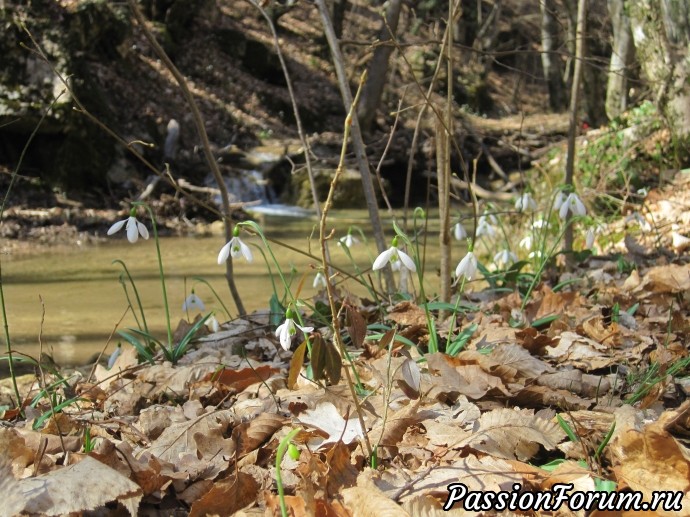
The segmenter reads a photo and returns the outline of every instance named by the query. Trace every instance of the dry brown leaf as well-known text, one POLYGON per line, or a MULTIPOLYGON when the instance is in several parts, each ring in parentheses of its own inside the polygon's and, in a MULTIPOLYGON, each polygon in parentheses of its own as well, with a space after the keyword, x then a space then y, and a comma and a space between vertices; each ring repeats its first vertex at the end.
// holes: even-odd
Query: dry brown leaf
POLYGON ((664 516, 685 517, 690 516, 690 452, 670 434, 668 429, 690 411, 690 401, 686 401, 678 410, 666 411, 655 421, 641 428, 637 420, 630 418, 628 409, 616 412, 617 424, 611 445, 614 469, 620 483, 644 494, 645 501, 651 501, 653 492, 660 489, 683 493, 682 510, 668 511, 662 508, 657 508, 657 513, 664 516))
POLYGON ((566 362, 574 367, 582 369, 586 371, 591 371, 610 366, 619 362, 619 359, 608 352, 608 347, 589 338, 581 336, 574 332, 562 332, 558 345, 548 349, 548 356, 556 359, 561 363, 566 362))
POLYGON ((488 356, 483 356, 498 364, 490 373, 493 373, 501 368, 509 368, 513 369, 518 373, 517 377, 523 378, 528 380, 536 378, 545 373, 554 371, 554 369, 547 363, 535 357, 522 347, 516 344, 513 343, 509 344, 498 345, 488 356))
POLYGON ((0 428, 0 457, 3 461, 11 465, 12 469, 15 474, 19 474, 27 466, 33 463, 37 451, 26 446, 24 438, 19 435, 15 429, 7 428, 0 428))
POLYGON ((457 445, 466 446, 501 458, 525 461, 529 459, 537 453, 540 445, 549 450, 553 450, 566 435, 559 425, 544 417, 541 412, 534 414, 532 410, 520 409, 499 408, 484 414, 475 422, 472 435, 457 445))
POLYGON ((481 367, 472 364, 464 366, 461 359, 450 357, 441 353, 427 354, 427 365, 432 374, 431 381, 434 387, 430 393, 430 397, 455 399, 459 395, 464 395, 472 399, 477 399, 481 398, 493 389, 505 395, 510 395, 500 379, 485 372, 481 367))
POLYGON ((388 417, 375 426, 368 434, 372 444, 377 444, 381 449, 382 457, 386 458, 394 456, 398 444, 409 427, 421 421, 418 413, 419 401, 416 401, 393 413, 389 408, 388 417))
POLYGON ((554 389, 549 387, 534 385, 527 385, 517 393, 511 401, 523 407, 538 407, 542 406, 551 407, 556 407, 566 410, 576 410, 589 408, 594 402, 588 399, 583 399, 565 390, 554 389))
MULTIPOLYGON (((133 516, 137 514, 137 510, 142 497, 142 491, 138 485, 111 468, 86 455, 79 463, 55 470, 47 474, 12 482, 13 498, 11 505, 21 505, 21 512, 54 516, 93 510, 113 501, 119 501, 133 516), (88 479, 89 486, 84 485, 88 479)), ((0 477, 9 476, 8 472, 2 471, 0 477)), ((4 482, 0 481, 0 487, 4 482)))
POLYGON ((232 456, 235 450, 235 442, 230 438, 224 438, 229 424, 234 421, 234 413, 230 410, 211 412, 193 420, 174 424, 170 426, 153 442, 148 450, 153 455, 162 460, 176 465, 180 471, 187 472, 190 476, 190 480, 194 480, 203 473, 205 477, 214 477, 227 466, 227 460, 223 458, 232 456))
POLYGON ((394 306, 388 313, 387 318, 397 323, 402 326, 421 326, 426 327, 426 315, 423 309, 408 301, 404 301, 394 306))
POLYGON ((342 495, 345 501, 345 505, 352 514, 358 517, 410 517, 410 515, 391 499, 375 488, 373 487, 353 487, 342 490, 342 495))
POLYGON ((230 392, 238 393, 252 385, 266 380, 281 370, 274 368, 268 365, 252 368, 244 368, 240 370, 229 368, 225 368, 219 371, 207 374, 200 382, 214 382, 226 386, 230 392))
POLYGON ((334 405, 329 402, 321 402, 316 408, 304 412, 297 418, 300 422, 311 427, 318 429, 326 434, 328 438, 324 440, 320 440, 316 447, 322 447, 330 443, 334 443, 340 440, 347 444, 363 437, 363 431, 362 429, 358 417, 350 418, 346 421, 340 414, 334 405))
POLYGON ((230 515, 254 502, 258 494, 259 486, 252 476, 242 472, 238 472, 236 477, 219 481, 214 483, 211 489, 193 504, 189 513, 190 517, 199 517, 212 514, 225 515, 230 515))
POLYGON ((553 346, 554 342, 553 338, 541 333, 535 327, 528 327, 522 330, 516 331, 515 336, 521 346, 534 355, 545 355, 547 346, 553 346))
POLYGON ((349 447, 342 442, 338 442, 327 452, 326 456, 329 469, 326 479, 326 493, 331 497, 335 496, 344 488, 355 486, 357 480, 358 472, 357 468, 351 463, 351 455, 349 447))
POLYGON ((561 370, 557 372, 541 375, 537 380, 538 385, 549 387, 556 390, 566 390, 584 397, 589 397, 602 396, 608 392, 610 388, 609 380, 599 376, 584 374, 579 370, 572 369, 570 370, 561 370))
POLYGON ((237 455, 242 456, 257 448, 270 439, 276 431, 282 427, 286 419, 279 415, 268 413, 261 413, 256 418, 234 427, 232 435, 237 444, 237 455))

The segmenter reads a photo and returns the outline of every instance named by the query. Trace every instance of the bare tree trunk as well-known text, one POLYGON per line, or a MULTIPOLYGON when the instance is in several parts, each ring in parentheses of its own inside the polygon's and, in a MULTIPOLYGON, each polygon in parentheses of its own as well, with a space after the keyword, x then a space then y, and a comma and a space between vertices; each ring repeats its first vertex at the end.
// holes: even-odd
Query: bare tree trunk
MULTIPOLYGON (((450 195, 450 158, 449 136, 441 120, 435 117, 436 158, 438 191, 438 201, 440 221, 439 237, 440 259, 440 301, 449 302, 451 295, 451 280, 450 276, 451 266, 450 225, 450 209, 449 205, 450 195)), ((443 320, 445 316, 445 311, 442 312, 438 319, 443 320)), ((446 107, 450 113, 452 109, 450 105, 446 107)))
MULTIPOLYGON (((352 124, 352 140, 361 177, 363 191, 371 221, 374 237, 379 254, 387 249, 379 214, 378 207, 371 174, 359 123, 357 117, 353 117, 352 124)), ((332 55, 339 86, 346 113, 348 113, 353 102, 353 97, 349 86, 339 43, 335 35, 325 0, 316 0, 316 4, 319 11, 332 55)), ((396 288, 391 268, 386 266, 383 271, 387 289, 391 292, 396 288)))
POLYGON ((641 65, 643 73, 655 93, 655 103, 667 118, 675 136, 681 140, 690 139, 690 8, 686 0, 627 0, 626 5, 628 10, 637 58, 641 65))
POLYGON ((630 20, 624 8, 624 0, 608 0, 609 15, 612 21, 613 39, 612 51, 608 75, 606 98, 606 113, 609 120, 614 119, 627 109, 628 101, 628 86, 629 68, 633 62, 634 54, 634 47, 632 34, 630 26, 630 20))
MULTIPOLYGON (((570 108, 570 117, 565 175, 565 185, 573 186, 574 175, 575 143, 578 127, 579 87, 582 73, 583 63, 582 58, 586 52, 584 48, 586 25, 587 0, 579 0, 577 13, 576 32, 575 61, 571 93, 570 108)), ((564 249, 567 255, 568 263, 572 266, 572 260, 573 230, 568 216, 565 234, 564 249)))
POLYGON ((563 79, 563 66, 560 56, 556 54, 559 30, 559 26, 556 14, 557 12, 555 0, 541 0, 540 5, 542 17, 541 26, 541 30, 542 52, 541 57, 544 77, 547 82, 549 94, 549 101, 551 110, 555 112, 563 111, 567 105, 566 91, 563 79))
POLYGON ((396 33, 403 0, 390 0, 387 7, 384 20, 378 38, 379 43, 375 48, 374 53, 368 68, 368 80, 363 89, 357 113, 362 130, 366 132, 370 130, 381 101, 388 71, 389 59, 395 47, 390 42, 396 33))

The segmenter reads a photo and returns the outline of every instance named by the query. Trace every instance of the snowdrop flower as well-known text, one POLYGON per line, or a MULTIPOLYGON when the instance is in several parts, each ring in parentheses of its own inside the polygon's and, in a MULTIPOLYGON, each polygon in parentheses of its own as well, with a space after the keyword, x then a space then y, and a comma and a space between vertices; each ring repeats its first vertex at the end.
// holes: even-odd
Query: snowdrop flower
POLYGON ((149 234, 145 225, 137 220, 135 216, 135 209, 132 209, 129 217, 113 224, 108 230, 107 235, 112 235, 120 230, 126 223, 126 230, 127 238, 130 243, 135 243, 140 235, 144 239, 149 239, 149 234))
POLYGON ((111 370, 115 364, 117 358, 121 355, 122 351, 122 347, 120 343, 118 343, 116 348, 112 354, 110 356, 108 360, 107 367, 108 370, 111 370))
POLYGON ((453 234, 455 239, 457 240, 461 240, 466 239, 468 235, 466 230, 463 225, 459 222, 458 222, 454 225, 453 230, 453 234))
POLYGON ((231 255, 232 258, 238 258, 241 254, 248 262, 252 262, 253 256, 250 249, 239 237, 239 228, 235 226, 232 239, 221 248, 218 257, 218 264, 221 265, 225 263, 231 255))
POLYGON ((476 230, 476 237, 487 236, 485 237, 493 238, 496 234, 496 230, 487 220, 482 217, 480 217, 476 230))
POLYGON ((464 276, 467 280, 471 280, 476 273, 478 268, 477 263, 477 259, 473 252, 474 251, 469 251, 465 257, 459 262, 455 270, 456 278, 460 278, 460 276, 464 276))
POLYGON ((533 238, 532 235, 526 235, 519 243, 519 247, 529 251, 532 247, 533 242, 533 238))
POLYGON ((292 338, 296 333, 297 328, 303 332, 308 333, 314 331, 313 327, 303 327, 295 323, 292 317, 293 314, 291 309, 286 310, 286 318, 283 324, 278 327, 274 335, 279 338, 281 346, 285 351, 289 351, 291 344, 292 338))
POLYGON ((538 230, 546 228, 548 228, 549 224, 547 220, 542 219, 538 219, 533 222, 532 226, 533 228, 538 230))
POLYGON ((640 227, 641 231, 647 232, 651 230, 652 228, 650 224, 643 215, 636 211, 630 214, 625 218, 624 222, 627 224, 631 222, 636 222, 640 227))
POLYGON ((569 211, 574 216, 582 216, 586 214, 586 209, 584 205, 578 196, 574 193, 570 193, 561 204, 559 208, 559 216, 562 220, 566 219, 569 211))
POLYGON ((212 314, 210 318, 207 321, 207 326, 211 326, 210 327, 213 333, 216 333, 220 331, 220 324, 215 316, 215 314, 212 314))
POLYGON ((397 236, 393 238, 391 247, 380 254, 375 260, 372 267, 373 270, 378 270, 384 267, 389 261, 394 270, 399 269, 401 264, 411 271, 416 273, 416 267, 414 262, 410 256, 397 248, 397 236))
POLYGON ((537 251, 532 251, 528 256, 529 259, 537 258, 541 259, 542 258, 542 254, 541 250, 535 250, 537 251))
POLYGON ((517 257, 514 253, 507 249, 498 252, 494 257, 494 261, 498 266, 502 265, 507 266, 513 263, 517 262, 517 257))
POLYGON ((675 231, 671 233, 672 241, 672 246, 674 250, 678 253, 680 253, 690 246, 690 238, 686 237, 675 231))
POLYGON ((565 201, 567 197, 565 193, 561 191, 559 191, 556 195, 554 199, 553 210, 555 211, 559 211, 565 201))
POLYGON ((185 312, 196 309, 201 312, 205 311, 205 306, 202 300, 195 294, 193 289, 191 293, 184 301, 182 307, 182 311, 185 312))
POLYGON ((587 230, 585 237, 585 248, 591 250, 594 244, 596 235, 594 230, 591 228, 587 230))
POLYGON ((313 288, 316 288, 321 287, 326 288, 327 286, 327 281, 324 275, 321 271, 318 271, 315 276, 315 277, 313 281, 313 288))
POLYGON ((349 248, 358 243, 360 241, 349 232, 347 235, 341 238, 340 239, 338 243, 339 246, 345 246, 349 248))
POLYGON ((537 205, 535 201, 532 196, 528 193, 524 193, 515 201, 515 209, 519 212, 533 211, 537 209, 537 205))

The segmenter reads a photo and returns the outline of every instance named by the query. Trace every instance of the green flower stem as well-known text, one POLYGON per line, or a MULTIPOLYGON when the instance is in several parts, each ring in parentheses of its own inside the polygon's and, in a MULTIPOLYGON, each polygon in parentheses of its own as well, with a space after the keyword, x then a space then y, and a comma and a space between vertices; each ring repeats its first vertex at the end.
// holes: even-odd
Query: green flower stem
POLYGON ((302 430, 300 429, 294 429, 280 441, 276 454, 276 471, 275 475, 276 479, 276 483, 278 491, 282 517, 288 517, 288 513, 285 501, 284 490, 282 481, 281 466, 282 460, 292 439, 302 430))
MULTIPOLYGON (((428 301, 426 297, 423 282, 423 263, 420 259, 419 242, 416 238, 414 246, 407 235, 394 223, 394 228, 396 233, 405 243, 410 249, 414 250, 413 257, 416 267, 419 285, 420 295, 424 309, 429 333, 429 352, 434 353, 438 352, 438 337, 434 319, 428 307, 428 301)), ((413 227, 416 235, 417 231, 417 215, 419 208, 414 210, 413 221, 413 227)))
POLYGON ((133 206, 142 206, 147 210, 152 222, 152 230, 156 248, 158 262, 159 272, 161 283, 166 322, 168 341, 168 345, 172 352, 173 342, 173 336, 170 319, 170 314, 166 286, 162 258, 155 217, 149 205, 141 202, 134 202, 133 206))
POLYGON ((218 302, 222 307, 229 320, 231 317, 230 312, 216 291, 210 283, 204 279, 196 276, 191 278, 197 282, 201 283, 207 286, 210 290, 218 302))
MULTIPOLYGON (((127 267, 123 261, 119 259, 114 259, 111 263, 116 265, 116 263, 121 265, 132 287, 137 303, 141 317, 143 325, 143 329, 146 333, 150 333, 149 332, 146 319, 145 314, 141 300, 135 283, 127 267)), ((139 321, 134 310, 130 301, 127 289, 123 281, 123 285, 128 302, 129 303, 136 321, 137 325, 141 328, 139 321)))
MULTIPOLYGON (((535 272, 534 277, 523 299, 520 309, 523 313, 530 298, 532 292, 541 279, 541 276, 548 260, 555 252, 568 227, 570 227, 573 223, 582 218, 581 216, 575 216, 567 219, 567 220, 557 237, 548 255, 546 255, 542 252, 537 270, 535 272)), ((541 247, 545 249, 545 239, 541 247)))

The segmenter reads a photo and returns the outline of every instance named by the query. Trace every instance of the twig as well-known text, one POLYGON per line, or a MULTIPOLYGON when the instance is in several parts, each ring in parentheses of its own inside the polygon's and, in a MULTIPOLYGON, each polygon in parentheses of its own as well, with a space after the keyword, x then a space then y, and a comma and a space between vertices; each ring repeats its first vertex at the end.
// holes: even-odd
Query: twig
MULTIPOLYGON (((355 113, 351 118, 351 130, 353 145, 361 177, 363 191, 370 217, 373 233, 379 254, 387 249, 379 214, 377 202, 364 143, 359 124, 355 113)), ((331 51, 345 111, 349 113, 353 104, 353 100, 344 66, 344 61, 325 0, 314 0, 319 11, 327 40, 331 51)), ((395 286, 391 267, 385 267, 383 271, 387 289, 391 292, 395 286)))
MULTIPOLYGON (((199 136, 201 140, 202 148, 208 165, 221 192, 223 211, 223 217, 226 241, 230 241, 232 237, 232 224, 228 191, 217 163, 213 155, 203 119, 185 78, 180 72, 157 41, 148 27, 145 19, 138 7, 135 0, 128 0, 128 4, 142 31, 155 53, 175 78, 190 109, 199 136)), ((230 291, 239 313, 243 316, 246 312, 234 280, 232 259, 230 256, 226 262, 226 278, 230 291)))
MULTIPOLYGON (((320 222, 320 237, 319 241, 321 246, 323 267, 327 269, 326 241, 327 237, 326 228, 327 218, 333 199, 338 180, 343 171, 348 138, 355 114, 356 107, 362 87, 366 79, 366 70, 361 76, 358 89, 345 120, 343 140, 340 159, 331 183, 327 199, 324 205, 322 216, 320 222)), ((328 298, 331 312, 334 316, 332 320, 333 338, 341 355, 341 359, 344 365, 347 357, 341 336, 338 312, 336 307, 334 289, 331 279, 327 277, 326 285, 328 298)), ((372 458, 373 452, 366 429, 361 405, 357 396, 349 369, 346 365, 344 369, 361 428, 363 432, 368 455, 372 458)))

